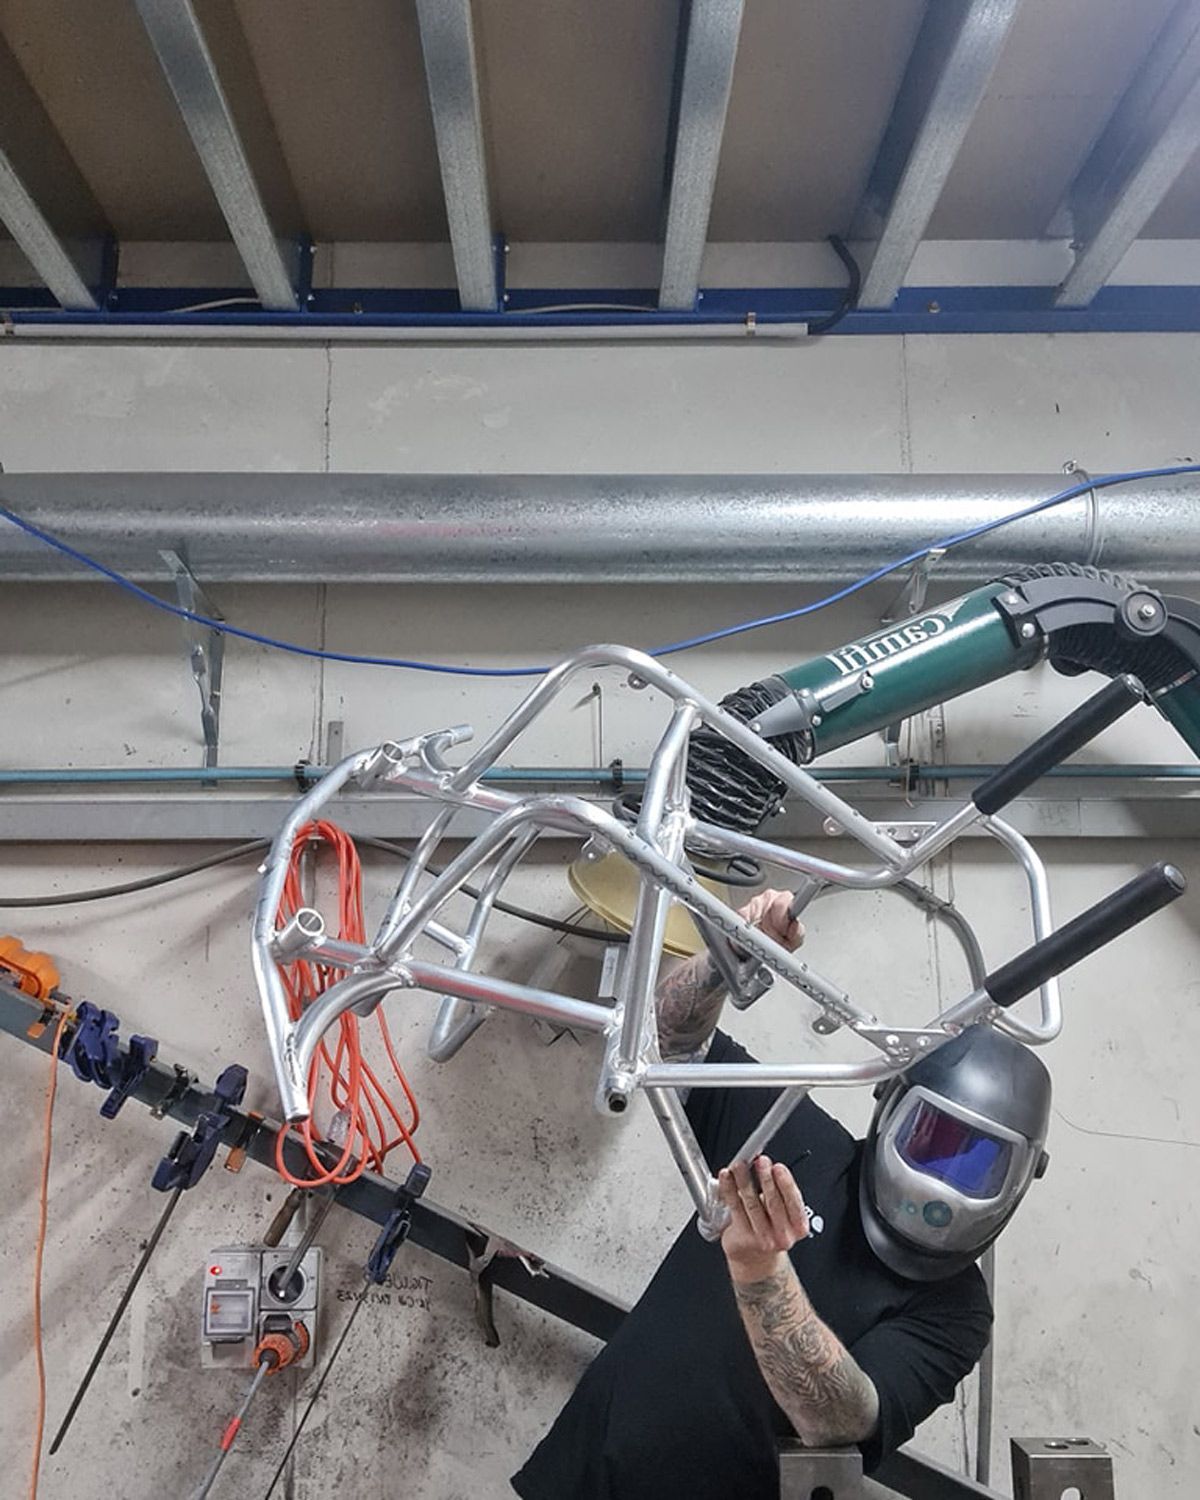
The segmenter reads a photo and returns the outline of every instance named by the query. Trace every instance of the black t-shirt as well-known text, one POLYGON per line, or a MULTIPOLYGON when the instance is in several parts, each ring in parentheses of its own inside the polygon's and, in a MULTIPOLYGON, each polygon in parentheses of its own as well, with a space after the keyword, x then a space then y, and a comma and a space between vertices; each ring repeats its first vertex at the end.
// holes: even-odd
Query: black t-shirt
MULTIPOLYGON (((512 1483, 524 1500, 778 1500, 778 1439, 795 1435, 760 1373, 737 1309, 722 1249, 700 1237, 693 1219, 682 1232, 636 1306, 585 1374, 550 1431, 512 1483)), ((767 1153, 792 1169, 810 1214, 811 1234, 790 1251, 793 1264, 819 1316, 836 1333, 877 1387, 880 1423, 863 1450, 868 1471, 904 1441, 974 1367, 988 1339, 992 1315, 982 1277, 974 1266, 940 1283, 916 1283, 895 1275, 874 1256, 863 1234, 858 1207, 860 1145, 841 1125, 807 1098, 768 1146, 767 1153)), ((686 1110, 712 1169, 728 1164, 775 1097, 774 1089, 693 1089, 686 1110)), ((752 1061, 742 1047, 717 1031, 708 1057, 711 1062, 752 1061)))

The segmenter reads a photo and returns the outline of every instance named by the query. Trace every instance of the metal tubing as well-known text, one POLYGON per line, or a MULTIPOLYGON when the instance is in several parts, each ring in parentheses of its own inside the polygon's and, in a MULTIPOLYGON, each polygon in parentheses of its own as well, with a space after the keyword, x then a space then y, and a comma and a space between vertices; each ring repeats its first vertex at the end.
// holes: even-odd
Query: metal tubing
MULTIPOLYGON (((0 501, 29 520, 137 580, 161 582, 170 578, 159 549, 180 550, 203 583, 312 581, 517 583, 688 582, 843 582, 886 559, 920 551, 942 536, 1001 519, 1062 489, 1063 475, 635 476, 587 475, 486 476, 313 474, 61 473, 0 475, 0 501)), ((1200 581, 1200 479, 1184 476, 1105 491, 1103 565, 1164 583, 1200 581)), ((937 577, 948 582, 979 581, 1027 564, 1088 557, 1092 508, 1086 496, 954 548, 939 562, 937 577)), ((79 581, 94 576, 28 536, 5 532, 0 578, 79 581)))
MULTIPOLYGON (((276 781, 294 785, 296 777, 295 765, 200 768, 192 767, 0 768, 0 785, 137 785, 276 781)), ((1095 780, 1150 780, 1179 781, 1200 780, 1200 765, 1172 763, 1068 763, 1048 769, 1042 779, 1095 780)), ((572 766, 559 768, 537 767, 495 767, 483 774, 483 783, 525 785, 612 787, 615 773, 607 767, 572 766)), ((896 766, 836 765, 826 767, 806 766, 806 773, 822 784, 846 784, 895 783, 899 774, 896 766)), ((910 778, 919 781, 980 781, 999 768, 995 763, 937 765, 917 763, 905 766, 910 778)), ((623 767, 620 777, 625 785, 640 785, 645 779, 644 768, 623 767)), ((327 774, 328 766, 306 766, 305 775, 317 779, 327 774)))
POLYGON ((741 26, 744 0, 695 0, 683 10, 681 43, 682 75, 674 136, 659 308, 691 310, 696 305, 700 274, 741 26))
POLYGON ((308 1118, 307 1065, 298 1065, 291 1044, 291 1022, 284 988, 275 959, 276 922, 293 845, 301 827, 347 782, 360 775, 376 762, 379 752, 373 748, 347 757, 293 806, 263 862, 251 944, 251 958, 283 1112, 288 1121, 308 1118))
MULTIPOLYGON (((608 1007, 466 971, 411 960, 396 968, 358 974, 327 990, 305 1010, 288 1037, 289 1050, 303 1076, 323 1033, 346 1009, 355 1008, 365 1014, 393 988, 422 989, 513 1010, 519 1013, 580 1029, 604 1032, 613 1020, 608 1007)), ((307 1099, 294 1120, 307 1118, 307 1099)))
POLYGON ((297 311, 297 295, 227 99, 191 0, 134 0, 204 170, 258 298, 265 309, 297 311))
POLYGON ((452 786, 462 792, 502 755, 573 676, 603 666, 625 668, 637 682, 653 687, 675 701, 686 700, 701 719, 782 780, 785 786, 855 837, 863 847, 890 866, 900 866, 905 855, 895 841, 880 832, 858 810, 828 790, 742 722, 705 697, 654 658, 631 648, 613 645, 596 645, 577 651, 549 670, 514 712, 452 778, 452 786))
POLYGON ((645 1090, 649 1103, 687 1188, 701 1221, 712 1220, 716 1206, 716 1183, 703 1156, 679 1095, 675 1089, 654 1087, 645 1090))
MULTIPOLYGON (((517 836, 509 848, 496 864, 476 899, 465 938, 461 939, 456 966, 467 970, 473 963, 480 939, 500 891, 515 868, 539 836, 540 830, 532 828, 517 836)), ((440 1005, 427 1046, 428 1054, 433 1061, 444 1062, 453 1056, 486 1019, 488 1012, 469 1001, 447 995, 440 1005)), ((425 931, 431 933, 438 924, 427 923, 425 931)))
MULTIPOLYGON (((985 826, 1014 856, 1022 866, 1028 881, 1034 942, 1040 941, 1054 930, 1049 883, 1044 863, 1027 839, 1003 819, 993 816, 985 821, 985 826)), ((1039 989, 1041 1016, 1039 1024, 1024 1022, 1007 1012, 998 1017, 995 1023, 998 1028, 1026 1042, 1039 1045, 1052 1041, 1061 1033, 1063 1022, 1060 990, 1057 976, 1052 976, 1039 989)))
POLYGON ((857 1063, 820 1063, 788 1064, 746 1063, 660 1063, 647 1065, 640 1076, 643 1088, 659 1087, 684 1088, 709 1087, 732 1088, 847 1086, 873 1084, 901 1072, 908 1062, 875 1059, 857 1063))
POLYGON ((420 838, 382 921, 376 937, 377 948, 389 937, 409 906, 420 877, 424 873, 429 860, 458 810, 455 806, 447 806, 437 813, 420 838))
POLYGON ((811 1091, 808 1086, 796 1086, 784 1090, 745 1140, 735 1159, 751 1164, 762 1152, 811 1091))
MULTIPOLYGON (((619 1032, 608 1071, 630 1072, 641 1057, 654 1011, 654 997, 671 899, 670 892, 642 873, 627 956, 623 969, 619 1032)), ((688 737, 695 721, 695 708, 687 700, 677 702, 669 725, 652 758, 637 822, 638 837, 676 863, 682 853, 684 827, 680 802, 687 797, 680 772, 686 769, 688 737)))

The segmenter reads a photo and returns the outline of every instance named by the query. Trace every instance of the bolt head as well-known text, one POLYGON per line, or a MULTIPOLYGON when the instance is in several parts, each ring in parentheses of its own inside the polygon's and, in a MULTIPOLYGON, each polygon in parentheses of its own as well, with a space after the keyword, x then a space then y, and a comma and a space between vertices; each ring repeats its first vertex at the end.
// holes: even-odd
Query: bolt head
POLYGON ((1020 634, 1023 639, 1032 639, 1036 632, 1036 626, 1031 622, 1025 622, 1020 628, 1020 634))
POLYGON ((1147 602, 1138 607, 1137 614, 1140 620, 1149 621, 1155 618, 1157 614, 1157 609, 1155 605, 1149 602, 1147 602))
POLYGON ((1020 603, 1019 596, 1013 593, 1009 593, 1003 596, 1003 602, 1007 605, 1015 607, 1020 603))
POLYGON ((872 674, 868 671, 864 671, 860 676, 859 683, 863 690, 870 690, 874 685, 874 679, 872 674))

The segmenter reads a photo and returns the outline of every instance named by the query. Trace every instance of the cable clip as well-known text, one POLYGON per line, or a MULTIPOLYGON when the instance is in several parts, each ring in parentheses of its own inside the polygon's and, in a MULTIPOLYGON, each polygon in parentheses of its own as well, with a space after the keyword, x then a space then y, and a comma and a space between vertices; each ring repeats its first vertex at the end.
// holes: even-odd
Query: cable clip
POLYGON ((384 1282, 397 1252, 408 1237, 412 1224, 412 1212, 416 1200, 422 1196, 431 1178, 431 1170, 425 1163, 415 1163, 411 1168, 404 1183, 397 1191, 395 1204, 383 1226, 368 1259, 366 1271, 368 1279, 378 1286, 384 1282))
POLYGON ((189 1189, 197 1183, 211 1164, 223 1132, 244 1095, 247 1079, 245 1067, 230 1064, 220 1075, 213 1090, 214 1105, 199 1115, 192 1133, 181 1131, 169 1150, 156 1167, 151 1184, 154 1189, 163 1192, 189 1189))

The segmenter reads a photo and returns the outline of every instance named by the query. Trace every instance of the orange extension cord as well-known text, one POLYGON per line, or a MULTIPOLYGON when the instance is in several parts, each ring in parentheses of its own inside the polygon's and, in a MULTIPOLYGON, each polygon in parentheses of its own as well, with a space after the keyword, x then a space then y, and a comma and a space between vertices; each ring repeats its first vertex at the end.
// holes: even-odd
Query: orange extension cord
MULTIPOLYGON (((337 1022, 337 1039, 331 1053, 330 1043, 323 1038, 310 1070, 308 1093, 310 1109, 314 1109, 326 1074, 329 1104, 348 1119, 345 1140, 336 1164, 326 1168, 313 1147, 320 1138, 311 1117, 297 1129, 314 1175, 295 1177, 285 1165, 283 1148, 289 1126, 282 1127, 276 1139, 275 1162, 280 1175, 293 1186, 309 1189, 353 1182, 366 1169, 382 1171, 387 1154, 402 1143, 417 1162, 421 1159, 413 1138, 420 1120, 417 1103, 396 1054, 381 1006, 374 1013, 383 1045, 407 1107, 403 1113, 363 1056, 359 1017, 345 1012, 337 1022)), ((357 851, 350 837, 334 824, 322 820, 304 826, 296 838, 277 919, 281 928, 304 903, 298 872, 305 848, 314 843, 326 846, 336 854, 339 891, 339 938, 355 944, 365 944, 361 873, 357 851)), ((339 971, 305 960, 279 966, 292 1018, 297 1020, 304 1009, 335 981, 339 971)))
POLYGON ((52 1124, 59 1063, 59 1048, 63 1032, 70 1015, 69 1009, 64 1005, 57 1022, 50 1054, 50 1071, 46 1090, 42 1163, 39 1194, 39 1221, 34 1248, 34 1344, 38 1384, 38 1395, 32 1468, 29 1493, 31 1500, 36 1500, 38 1488, 46 1409, 46 1387, 41 1310, 42 1273, 48 1214, 48 1187, 52 1148, 52 1124))

